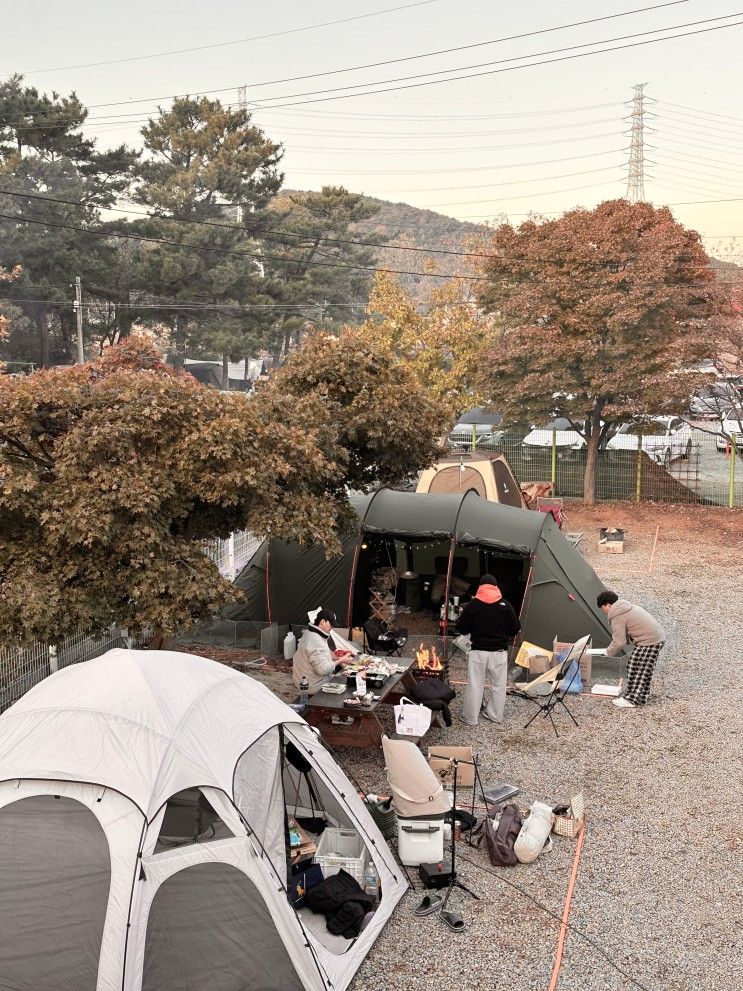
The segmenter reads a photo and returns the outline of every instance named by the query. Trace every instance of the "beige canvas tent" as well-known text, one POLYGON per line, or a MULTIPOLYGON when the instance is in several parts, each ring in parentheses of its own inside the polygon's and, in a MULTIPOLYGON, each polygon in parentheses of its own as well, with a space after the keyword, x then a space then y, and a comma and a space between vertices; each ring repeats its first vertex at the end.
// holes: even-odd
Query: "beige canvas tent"
POLYGON ((416 489, 417 493, 444 494, 463 494, 472 490, 486 500, 520 508, 526 508, 519 484, 505 456, 501 453, 477 451, 450 454, 422 473, 416 489))

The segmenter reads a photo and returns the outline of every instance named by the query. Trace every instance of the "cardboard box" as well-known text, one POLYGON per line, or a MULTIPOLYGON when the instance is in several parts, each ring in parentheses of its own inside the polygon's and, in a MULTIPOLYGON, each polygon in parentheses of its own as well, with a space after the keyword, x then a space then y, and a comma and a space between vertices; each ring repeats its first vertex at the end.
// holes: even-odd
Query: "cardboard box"
MULTIPOLYGON (((589 652, 592 648, 592 641, 590 637, 579 663, 581 679, 584 686, 590 686, 592 674, 592 657, 589 652)), ((573 646, 573 642, 566 642, 555 639, 553 643, 553 648, 554 656, 557 657, 558 652, 562 650, 573 646)))
POLYGON ((548 669, 552 662, 553 654, 551 650, 539 646, 524 640, 522 643, 515 659, 515 664, 522 667, 529 669, 531 673, 535 673, 531 663, 533 659, 543 658, 546 659, 546 666, 539 673, 543 673, 548 669))
POLYGON ((473 760, 474 760, 472 747, 440 746, 428 748, 429 765, 445 786, 452 787, 454 782, 454 764, 450 762, 454 758, 471 763, 463 763, 458 765, 457 776, 457 787, 473 787, 475 779, 473 760))
POLYGON ((619 554, 623 553, 625 531, 621 529, 611 528, 601 528, 599 532, 599 553, 612 553, 619 554))

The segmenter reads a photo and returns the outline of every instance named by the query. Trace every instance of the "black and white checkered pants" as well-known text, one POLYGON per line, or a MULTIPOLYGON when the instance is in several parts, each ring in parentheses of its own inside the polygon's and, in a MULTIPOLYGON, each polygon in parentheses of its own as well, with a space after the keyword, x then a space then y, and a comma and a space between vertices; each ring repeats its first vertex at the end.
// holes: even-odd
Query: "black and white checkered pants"
POLYGON ((645 646, 636 645, 627 664, 627 687, 623 697, 636 705, 644 705, 648 702, 650 686, 655 666, 664 642, 657 644, 645 646))

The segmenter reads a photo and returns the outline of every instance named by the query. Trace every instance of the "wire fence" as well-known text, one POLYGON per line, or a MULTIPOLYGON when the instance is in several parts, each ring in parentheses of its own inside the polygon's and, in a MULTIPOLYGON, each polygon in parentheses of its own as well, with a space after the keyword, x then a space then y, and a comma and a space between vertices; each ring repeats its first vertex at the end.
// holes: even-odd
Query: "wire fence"
MULTIPOLYGON (((94 637, 80 633, 67 637, 59 644, 38 641, 28 646, 0 645, 0 712, 4 711, 31 688, 52 673, 68 665, 92 659, 115 647, 138 646, 147 640, 146 634, 134 642, 123 629, 113 627, 100 637, 94 637)), ((261 545, 262 540, 248 531, 232 534, 228 539, 206 542, 203 550, 215 563, 224 577, 232 582, 261 545)), ((272 649, 275 632, 269 634, 272 649)), ((262 639, 258 633, 259 645, 262 639)))
POLYGON ((221 574, 230 581, 234 581, 236 577, 250 560, 262 544, 262 539, 248 531, 242 531, 232 534, 226 539, 215 539, 204 543, 204 552, 217 566, 221 574))
MULTIPOLYGON (((125 630, 113 627, 100 637, 94 637, 83 634, 76 634, 66 638, 59 644, 38 641, 28 647, 14 646, 0 646, 0 712, 5 710, 35 685, 52 673, 71 664, 92 659, 115 647, 134 646, 125 630)), ((144 643, 144 636, 137 643, 144 643)))
MULTIPOLYGON (((650 501, 731 507, 743 507, 743 438, 739 438, 736 448, 722 437, 696 427, 669 437, 625 435, 612 441, 608 448, 599 452, 596 493, 599 500, 622 501, 650 501)), ((554 495, 577 499, 583 498, 586 461, 585 444, 575 433, 557 430, 509 431, 493 431, 449 444, 451 451, 472 451, 474 439, 476 451, 492 451, 505 454, 521 485, 540 482, 551 483, 554 495)))

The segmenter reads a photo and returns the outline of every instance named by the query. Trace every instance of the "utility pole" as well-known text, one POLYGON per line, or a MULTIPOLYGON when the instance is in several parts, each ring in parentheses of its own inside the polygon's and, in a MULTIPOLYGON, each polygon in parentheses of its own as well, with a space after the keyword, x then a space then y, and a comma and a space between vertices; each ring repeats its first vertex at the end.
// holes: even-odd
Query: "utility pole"
POLYGON ((644 175, 645 168, 644 153, 644 88, 647 83, 637 84, 633 88, 635 93, 631 106, 631 137, 629 166, 626 199, 632 203, 645 202, 644 175))
POLYGON ((80 277, 75 277, 75 302, 74 307, 76 311, 77 323, 77 359, 78 363, 83 364, 85 360, 84 356, 83 335, 82 308, 81 281, 80 277))
MULTIPOLYGON (((247 110, 247 85, 238 87, 238 105, 241 110, 247 110)), ((241 224, 243 219, 243 209, 241 204, 238 204, 236 208, 236 220, 237 224, 241 224)))

